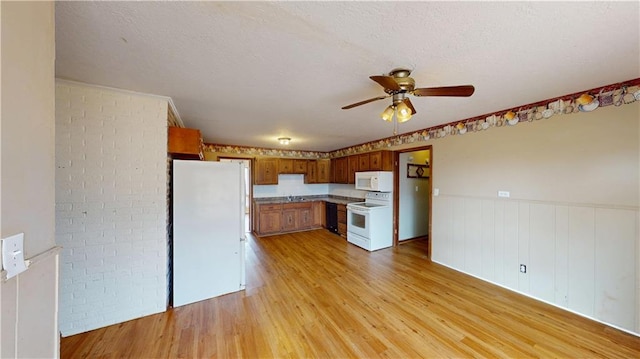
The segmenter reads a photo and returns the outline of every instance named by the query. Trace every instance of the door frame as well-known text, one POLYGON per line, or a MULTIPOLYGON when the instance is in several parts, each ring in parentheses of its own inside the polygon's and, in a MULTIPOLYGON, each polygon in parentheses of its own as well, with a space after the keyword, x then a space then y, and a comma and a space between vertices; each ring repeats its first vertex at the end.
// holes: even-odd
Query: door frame
POLYGON ((433 170, 434 166, 433 159, 433 145, 427 145, 418 147, 394 150, 394 185, 393 208, 393 245, 394 247, 399 245, 399 203, 400 199, 399 186, 400 173, 401 173, 399 166, 400 160, 400 153, 415 152, 425 150, 429 150, 430 177, 429 182, 429 195, 432 197, 429 199, 428 212, 428 239, 427 258, 431 260, 432 246, 432 219, 433 197, 432 193, 433 187, 433 180, 434 174, 433 170))

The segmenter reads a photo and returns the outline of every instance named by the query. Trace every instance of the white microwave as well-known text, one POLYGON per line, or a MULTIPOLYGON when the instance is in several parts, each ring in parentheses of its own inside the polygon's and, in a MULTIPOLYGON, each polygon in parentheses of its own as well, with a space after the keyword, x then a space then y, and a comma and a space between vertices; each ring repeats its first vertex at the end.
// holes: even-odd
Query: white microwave
POLYGON ((370 171, 366 172, 355 172, 355 189, 369 191, 389 192, 393 191, 393 172, 389 171, 370 171))

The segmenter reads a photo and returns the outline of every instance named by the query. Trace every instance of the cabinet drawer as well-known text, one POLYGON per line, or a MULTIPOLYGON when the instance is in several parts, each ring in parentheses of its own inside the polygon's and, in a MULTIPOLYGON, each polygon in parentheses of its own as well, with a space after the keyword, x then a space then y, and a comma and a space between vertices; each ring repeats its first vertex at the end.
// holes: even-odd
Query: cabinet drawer
POLYGON ((312 202, 304 202, 300 203, 296 202, 297 203, 286 203, 282 205, 283 207, 283 209, 292 209, 305 208, 309 208, 309 210, 312 206, 312 202))
POLYGON ((277 211, 282 210, 282 204, 261 204, 263 205, 259 205, 259 211, 277 211))
POLYGON ((342 211, 338 210, 337 214, 338 220, 339 225, 341 223, 346 224, 346 211, 342 211))

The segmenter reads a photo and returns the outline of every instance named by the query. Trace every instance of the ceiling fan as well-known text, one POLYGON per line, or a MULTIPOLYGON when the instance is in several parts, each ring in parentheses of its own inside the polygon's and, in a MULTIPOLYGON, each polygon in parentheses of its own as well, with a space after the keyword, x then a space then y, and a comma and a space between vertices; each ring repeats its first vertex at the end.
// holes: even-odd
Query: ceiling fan
POLYGON ((381 115, 382 119, 386 121, 393 122, 394 114, 398 123, 407 122, 416 111, 407 95, 408 94, 416 96, 442 96, 465 97, 471 96, 476 89, 471 85, 442 87, 420 88, 415 88, 415 83, 414 79, 410 77, 411 70, 400 68, 392 69, 388 75, 376 76, 370 76, 370 79, 381 85, 387 95, 376 97, 355 103, 342 107, 342 109, 348 109, 386 98, 391 97, 393 101, 391 105, 387 107, 381 115))

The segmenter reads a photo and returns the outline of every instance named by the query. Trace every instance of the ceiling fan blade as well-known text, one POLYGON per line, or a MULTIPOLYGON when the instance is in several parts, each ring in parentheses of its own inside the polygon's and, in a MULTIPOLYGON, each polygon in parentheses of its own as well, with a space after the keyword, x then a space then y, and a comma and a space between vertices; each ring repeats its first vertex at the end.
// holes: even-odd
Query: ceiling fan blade
POLYGON ((409 108, 412 112, 412 115, 415 115, 416 113, 416 111, 411 102, 409 98, 405 98, 403 101, 409 108))
POLYGON ((390 96, 391 95, 386 95, 388 96, 381 96, 369 99, 355 103, 342 107, 342 109, 348 109, 359 106, 365 104, 375 101, 384 99, 390 96))
POLYGON ((413 95, 418 96, 445 96, 466 97, 471 96, 475 90, 474 86, 470 85, 464 85, 462 86, 439 87, 427 88, 418 88, 413 91, 413 95))
POLYGON ((385 88, 385 89, 397 91, 397 90, 401 90, 400 86, 398 84, 392 76, 370 76, 370 79, 376 82, 385 88))

